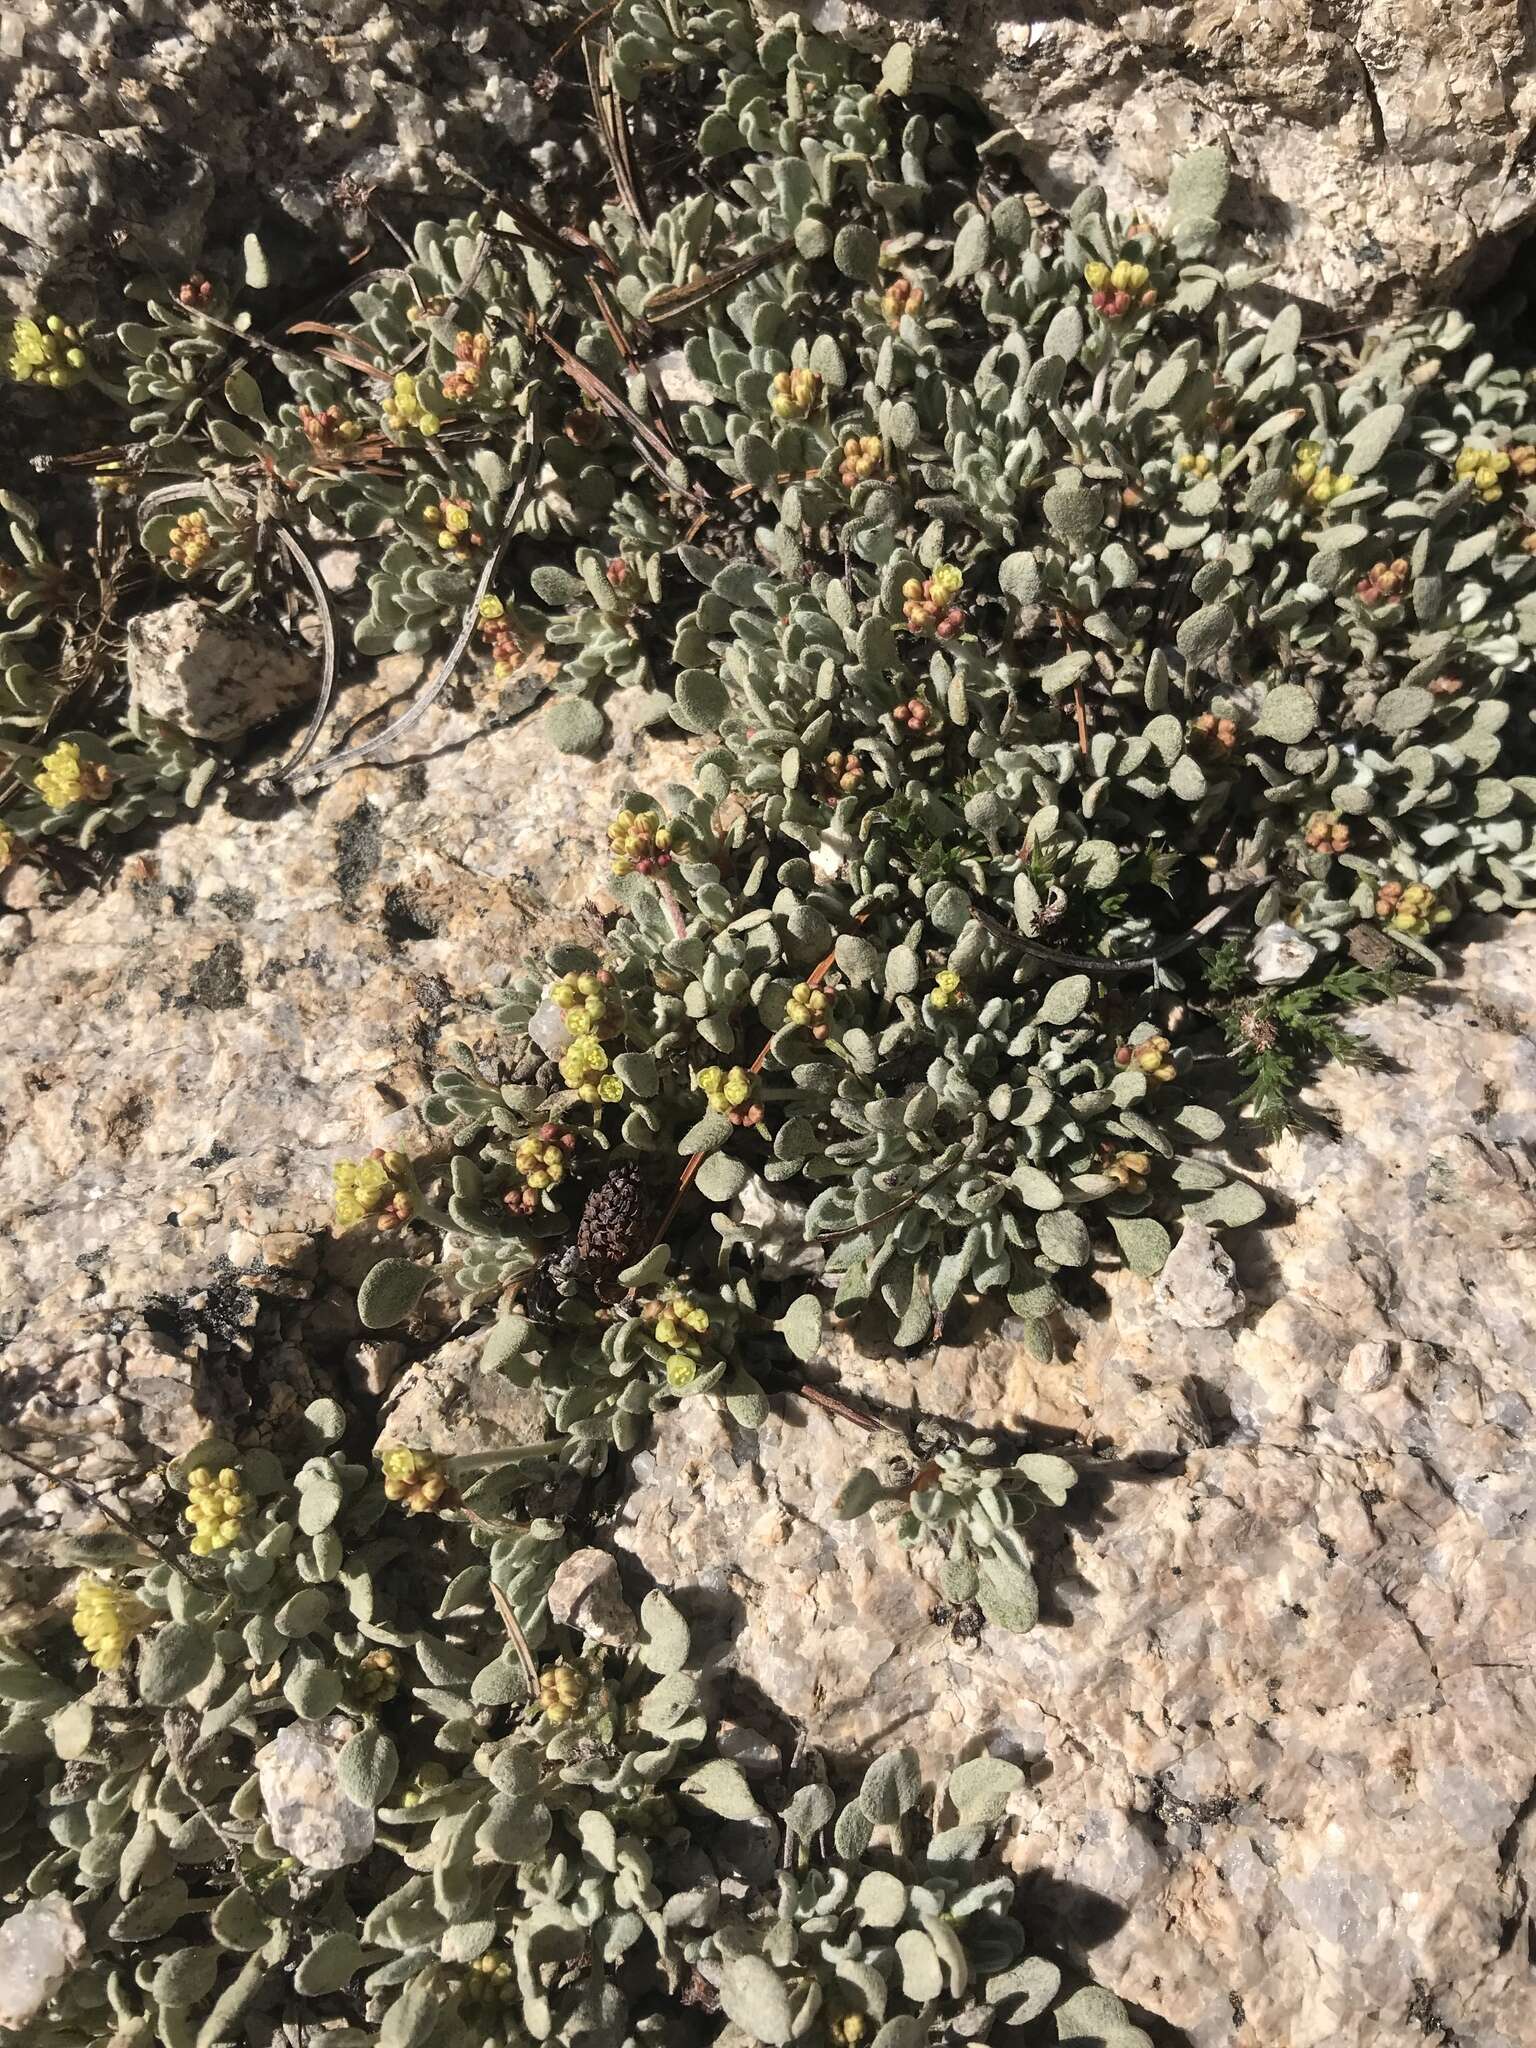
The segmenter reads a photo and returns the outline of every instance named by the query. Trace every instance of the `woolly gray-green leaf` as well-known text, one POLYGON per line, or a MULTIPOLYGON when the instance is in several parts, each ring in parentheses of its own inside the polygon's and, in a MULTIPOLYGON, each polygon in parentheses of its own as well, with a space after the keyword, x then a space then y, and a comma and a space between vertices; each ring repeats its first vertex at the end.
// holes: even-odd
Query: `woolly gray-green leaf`
POLYGON ((398 1258, 387 1258, 374 1265, 359 1288, 357 1310, 360 1322, 368 1331, 389 1328, 405 1319, 415 1308, 433 1275, 431 1267, 398 1258))
POLYGON ((1375 409, 1349 429, 1341 467, 1358 477, 1366 475, 1380 462, 1392 444, 1402 425, 1405 415, 1404 407, 1398 403, 1389 403, 1375 409))
POLYGON ((1274 739, 1288 745, 1297 745, 1313 731, 1317 714, 1311 694, 1301 685, 1282 684, 1270 687, 1265 693, 1259 717, 1252 728, 1257 737, 1274 739))
POLYGON ((720 1818, 736 1821, 746 1820, 758 1814, 761 1810, 739 1765, 726 1759, 717 1758, 706 1762, 680 1781, 680 1792, 720 1818))
POLYGON ((560 696, 551 701, 544 715, 543 730, 551 746, 560 753, 591 756, 601 747, 607 731, 606 720, 596 706, 584 698, 576 696, 560 696))
POLYGON ((138 1674, 138 1688, 143 1699, 151 1705, 168 1706, 184 1698, 206 1679, 217 1655, 213 1630, 199 1623, 168 1621, 157 1627, 148 1639, 141 1656, 138 1674))
POLYGON ((343 1792, 358 1805, 375 1808, 384 1802, 394 1784, 398 1767, 396 1748, 391 1738, 380 1729, 365 1727, 349 1737, 341 1750, 337 1761, 338 1781, 343 1792))
POLYGON ((908 1747, 899 1747, 876 1759, 867 1771, 859 1792, 859 1804, 866 1817, 877 1826, 892 1825, 915 1807, 921 1795, 922 1783, 921 1769, 915 1751, 908 1747))
POLYGON ((792 1302, 776 1326, 796 1358, 803 1362, 810 1362, 816 1357, 821 1347, 823 1314, 820 1300, 813 1294, 803 1293, 792 1302))
POLYGON ((1168 192, 1170 215, 1174 221, 1196 220, 1219 220, 1224 207, 1230 180, 1229 164, 1225 153, 1218 145, 1207 145, 1191 152, 1176 163, 1170 177, 1168 192))
POLYGON ((305 1997, 329 1995, 342 1990, 363 1965, 366 1952, 354 1936, 343 1932, 321 1934, 294 1972, 294 1989, 305 1997))
POLYGON ((782 2048, 792 2039, 794 2022, 788 1992, 780 1976, 764 1958, 751 1954, 728 1956, 721 1967, 719 1987, 721 2009, 729 2019, 753 2041, 768 2044, 768 2048, 782 2048))
POLYGON ((717 1203, 728 1203, 740 1194, 750 1176, 749 1168, 741 1161, 725 1153, 716 1152, 703 1161, 695 1178, 695 1185, 704 1199, 717 1203))
POLYGON ((1171 1241, 1166 1230, 1155 1219, 1145 1216, 1111 1217, 1111 1226, 1124 1259, 1131 1270, 1145 1274, 1154 1274, 1161 1270, 1171 1248, 1171 1241))
POLYGON ((1012 1632, 1026 1632, 1035 1625, 1039 1611, 1038 1591, 1032 1575, 1020 1562, 991 1550, 979 1558, 977 1601, 987 1619, 999 1627, 1012 1632))
POLYGON ((947 1786, 948 1795, 961 1822, 990 1826, 1001 1818, 1012 1795, 1024 1783, 1024 1773, 1016 1764, 990 1754, 984 1754, 959 1765, 951 1774, 947 1786))

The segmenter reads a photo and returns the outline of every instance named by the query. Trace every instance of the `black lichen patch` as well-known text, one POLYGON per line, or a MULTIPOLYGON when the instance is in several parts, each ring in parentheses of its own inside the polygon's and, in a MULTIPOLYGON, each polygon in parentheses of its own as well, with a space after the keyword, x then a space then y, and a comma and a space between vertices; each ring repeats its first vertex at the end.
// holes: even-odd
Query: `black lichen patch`
POLYGON ((356 902, 366 884, 377 871, 382 857, 382 840, 377 813, 369 802, 365 800, 339 826, 336 833, 336 877, 343 901, 350 906, 356 902))
POLYGON ((256 897, 254 892, 244 889, 229 887, 215 893, 208 899, 211 908, 233 921, 243 921, 251 917, 256 907, 256 897))
POLYGON ((242 1007, 248 999, 249 989, 244 971, 243 952, 238 940, 231 938, 219 942, 206 957, 193 968, 184 1006, 220 1010, 242 1007))

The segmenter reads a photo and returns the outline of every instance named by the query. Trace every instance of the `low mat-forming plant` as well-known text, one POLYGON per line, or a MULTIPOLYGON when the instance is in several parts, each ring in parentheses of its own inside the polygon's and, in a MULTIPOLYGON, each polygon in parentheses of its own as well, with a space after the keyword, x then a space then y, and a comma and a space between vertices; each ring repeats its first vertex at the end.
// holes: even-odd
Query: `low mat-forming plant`
MULTIPOLYGON (((544 1637, 543 1597, 567 1539, 551 1513, 641 1443, 656 1411, 700 1400, 751 1432, 819 1356, 827 1311, 920 1346, 970 1299, 1001 1301, 1044 1357, 1064 1288, 1101 1261, 1156 1272, 1182 1219, 1239 1228, 1264 1206, 1225 1155, 1235 1058, 1256 1113, 1274 1125, 1316 1053, 1350 1049, 1339 1018, 1426 966, 1458 913, 1527 903, 1534 873, 1530 720, 1516 693, 1536 637, 1536 439, 1530 383, 1445 312, 1345 348, 1307 346, 1295 306, 1261 316, 1212 254, 1226 171, 1209 149, 1178 167, 1165 220, 1116 222, 1093 191, 1057 220, 1020 191, 1002 140, 915 89, 904 45, 879 66, 790 22, 760 30, 743 0, 619 0, 585 47, 618 195, 578 230, 491 194, 313 320, 257 335, 263 258, 249 247, 245 288, 193 278, 103 339, 17 327, 10 366, 52 408, 123 393, 129 427, 95 469, 105 521, 126 522, 163 577, 221 607, 312 605, 326 653, 304 759, 322 732, 341 649, 435 657, 412 719, 472 661, 507 681, 543 652, 555 670, 547 743, 593 752, 614 686, 701 740, 687 783, 625 792, 608 829, 614 900, 600 944, 560 944, 496 988, 493 1033, 451 1047, 426 1106, 427 1144, 338 1167, 337 1225, 391 1234, 359 1297, 365 1327, 401 1324, 433 1285, 490 1327, 484 1360, 541 1394, 546 1436, 484 1468, 393 1445, 375 1478, 320 1438, 296 1475, 265 1453, 212 1445, 185 1470, 187 1555, 115 1564, 81 1583, 77 1650, 7 1663, 21 1811, 42 1816, 52 1847, 13 1835, 9 1884, 78 1901, 92 1950, 37 2039, 219 2042, 299 1997, 341 2041, 648 2040, 684 2009, 703 2038, 916 2045, 1025 2031, 1058 1997, 1053 1970, 1027 1955, 1006 1879, 974 1870, 1017 1774, 977 1758, 923 1815, 911 1758, 881 1759, 850 1806, 810 1783, 784 1809, 778 1890, 739 1877, 713 1825, 758 1823, 757 1795, 712 1746, 680 1616, 654 1595, 637 1659, 544 1637), (273 1836, 255 1755, 291 1726, 330 1740, 373 1847, 328 1879, 293 1868, 273 1836), (656 88, 697 120, 698 158, 654 172, 637 106, 656 88), (327 592, 314 549, 342 537, 365 551, 356 604, 327 592)), ((171 734, 67 726, 83 633, 26 508, 12 502, 1 801, 7 855, 143 818, 208 773, 171 734)), ((876 1446, 839 1506, 887 1518, 942 1595, 1009 1629, 1035 1618, 1026 1523, 1071 1487, 1073 1463, 921 1428, 876 1446)), ((1053 2008, 1063 2039, 1139 2040, 1112 2000, 1092 1990, 1053 2008)))
POLYGON ((609 1648, 551 1627, 546 1595, 564 1547, 551 1527, 474 1511, 387 1452, 375 1471, 335 1447, 342 1411, 321 1401, 306 1414, 295 1458, 208 1440, 165 1475, 192 1537, 84 1539, 72 1618, 26 1650, 0 1651, 0 1740, 7 1759, 0 1889, 36 1903, 0 1928, 0 1960, 19 1985, 47 1926, 76 1929, 84 1951, 24 2037, 35 2048, 209 2048, 292 2026, 358 2048, 463 2048, 548 2041, 597 2047, 674 2037, 680 2011, 693 2038, 781 2044, 804 2039, 885 2047, 1013 2034, 1018 2024, 1054 2009, 1060 2039, 1146 2042, 1106 1992, 1061 1996, 1060 1970, 1032 1951, 1010 1877, 990 1847, 1024 1772, 1003 1758, 976 1756, 926 1799, 917 1757, 903 1748, 878 1758, 842 1810, 818 1766, 789 1797, 782 1771, 757 1787, 716 1745, 714 1713, 682 1613, 659 1591, 645 1597, 632 1648, 609 1648))

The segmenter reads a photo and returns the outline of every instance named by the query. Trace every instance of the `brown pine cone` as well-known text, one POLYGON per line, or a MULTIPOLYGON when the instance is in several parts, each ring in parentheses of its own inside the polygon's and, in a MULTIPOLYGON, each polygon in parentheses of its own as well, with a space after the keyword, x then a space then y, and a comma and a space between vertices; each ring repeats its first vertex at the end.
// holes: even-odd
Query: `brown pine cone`
POLYGON ((613 1168, 588 1195, 577 1230, 575 1243, 578 1262, 595 1279, 609 1279, 641 1257, 649 1247, 657 1218, 638 1163, 628 1162, 613 1168))

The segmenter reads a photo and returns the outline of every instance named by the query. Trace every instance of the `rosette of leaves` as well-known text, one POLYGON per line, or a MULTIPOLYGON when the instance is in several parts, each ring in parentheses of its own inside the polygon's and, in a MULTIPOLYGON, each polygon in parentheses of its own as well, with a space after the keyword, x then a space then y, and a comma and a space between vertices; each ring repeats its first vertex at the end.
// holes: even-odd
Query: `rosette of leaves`
MULTIPOLYGON (((961 868, 927 883, 907 865, 911 847, 871 837, 865 861, 850 851, 848 873, 822 882, 813 863, 774 846, 771 805, 706 804, 669 789, 666 809, 682 856, 660 872, 616 878, 625 909, 600 956, 576 946, 554 951, 550 974, 606 970, 620 1030, 604 1053, 620 1097, 611 1107, 577 1105, 554 1073, 540 1084, 540 1050, 559 1056, 564 1027, 542 1011, 548 975, 518 982, 497 1015, 508 1036, 502 1070, 531 1078, 508 1085, 463 1072, 442 1075, 427 1118, 465 1146, 452 1166, 456 1184, 477 1191, 452 1215, 467 1237, 455 1284, 480 1301, 519 1276, 571 1220, 571 1183, 523 1225, 498 1216, 497 1195, 510 1184, 516 1137, 532 1123, 575 1120, 593 1157, 617 1143, 629 1155, 689 1158, 687 1230, 696 1226, 699 1201, 723 1210, 755 1171, 787 1194, 811 1194, 805 1234, 824 1244, 842 1312, 882 1302, 902 1343, 919 1342, 962 1292, 1004 1294, 1045 1356, 1057 1274, 1112 1246, 1138 1270, 1157 1271, 1171 1243, 1157 1210, 1237 1226, 1262 1212, 1258 1194, 1191 1147, 1220 1137, 1221 1117, 1188 1095, 1189 1056, 1177 1051, 1173 1087, 1115 1061, 1122 1035, 1102 1015, 1104 989, 1088 971, 1059 977, 1007 939, 1042 899, 1026 875, 1016 875, 1012 907, 982 923, 961 868), (750 1129, 697 1106, 693 1074, 718 1060, 752 1062, 764 1114, 750 1129), (822 1023, 810 1029, 797 991, 821 975, 822 1023), (959 978, 959 1000, 942 991, 940 973, 959 978)), ((963 824, 935 801, 928 814, 935 843, 963 835, 963 824)), ((662 800, 634 791, 626 808, 662 812, 662 800)), ((712 756, 699 772, 706 792, 720 784, 712 756)), ((1088 853, 1113 877, 1112 850, 1088 853)), ((639 1382, 626 1398, 646 1405, 639 1382)))
POLYGON ((87 589, 54 560, 40 532, 34 508, 8 493, 0 493, 17 566, 0 561, 0 751, 5 759, 0 781, 0 825, 21 844, 60 836, 86 847, 103 832, 128 832, 148 818, 167 817, 198 802, 218 763, 182 735, 132 708, 106 717, 97 729, 58 723, 75 705, 71 679, 94 680, 86 669, 66 667, 65 628, 88 613, 87 589), (60 745, 77 748, 81 763, 106 773, 100 787, 62 808, 48 803, 35 785, 42 763, 60 745))
POLYGON ((1060 1508, 1077 1477, 1073 1467, 1060 1456, 1028 1452, 1010 1462, 998 1457, 993 1441, 981 1437, 966 1445, 939 1448, 927 1459, 905 1454, 892 1458, 886 1477, 865 1466, 853 1474, 840 1494, 834 1513, 850 1521, 867 1514, 892 1524, 899 1541, 908 1548, 938 1549, 944 1557, 933 1576, 945 1601, 958 1606, 975 1599, 987 1621, 1016 1632, 1029 1629, 1038 1617, 1038 1594, 1023 1532, 1043 1501, 1060 1508))
POLYGON ((617 554, 606 558, 596 548, 577 548, 574 574, 550 565, 534 569, 531 579, 536 596, 553 610, 544 623, 544 640, 561 664, 555 687, 560 694, 546 724, 556 744, 564 751, 586 751, 582 736, 589 729, 600 739, 605 728, 601 719, 589 720, 564 700, 589 698, 607 685, 649 687, 651 676, 650 661, 640 629, 644 612, 661 597, 660 558, 654 554, 640 561, 617 554))
POLYGON ((184 461, 189 469, 197 469, 220 453, 240 453, 236 448, 220 449, 217 400, 240 338, 251 330, 251 311, 232 305, 228 290, 208 280, 206 297, 194 290, 194 304, 185 304, 154 282, 138 281, 128 287, 128 296, 141 302, 144 316, 119 324, 115 338, 123 352, 122 387, 132 413, 131 430, 157 450, 157 464, 184 461), (205 434, 213 446, 198 445, 205 434))
POLYGON ((1122 2048, 1149 2048, 1147 2036, 1131 2024, 1120 2002, 1096 1987, 1059 2001, 1061 1970, 1047 1958, 1031 1952, 1027 1931, 1013 1913, 1015 1881, 987 1859, 987 1846, 1025 1777, 1018 1765, 986 1753, 958 1766, 927 1804, 917 1755, 905 1747, 882 1755, 869 1768, 855 1797, 842 1807, 827 1784, 811 1783, 796 1794, 783 1815, 790 1849, 775 1908, 724 1924, 699 1944, 699 1969, 719 1990, 721 2007, 742 2039, 781 2048, 800 2039, 869 2044, 869 2048, 916 2048, 928 2041, 1005 2037, 1052 2011, 1059 2039, 1122 2048))

